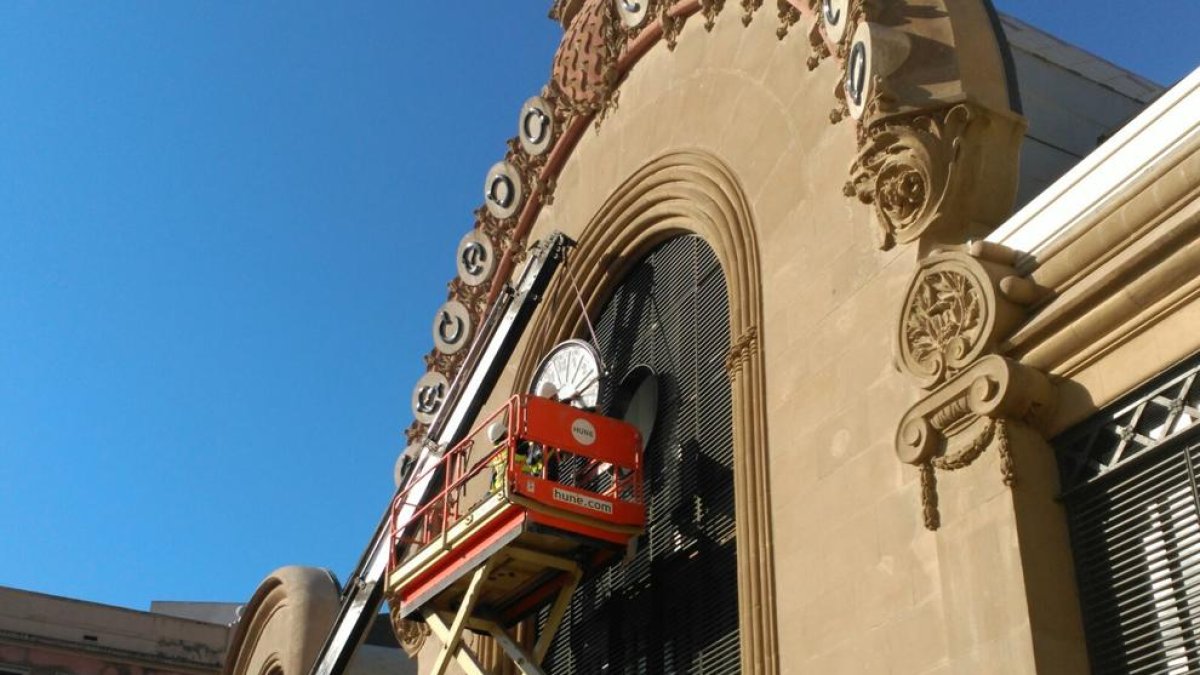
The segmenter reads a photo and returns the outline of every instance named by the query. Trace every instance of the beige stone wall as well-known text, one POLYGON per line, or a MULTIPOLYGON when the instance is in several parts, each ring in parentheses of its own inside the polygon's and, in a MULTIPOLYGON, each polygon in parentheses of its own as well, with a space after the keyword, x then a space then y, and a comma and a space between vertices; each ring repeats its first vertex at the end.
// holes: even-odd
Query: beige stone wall
MULTIPOLYGON (((920 394, 892 365, 894 326, 918 254, 915 248, 878 249, 870 208, 842 194, 857 147, 852 123, 830 124, 828 113, 841 72, 835 67, 806 68, 809 51, 801 27, 781 42, 764 12, 746 28, 727 12, 708 34, 698 19, 686 23, 674 52, 654 47, 637 63, 621 86, 618 107, 582 136, 558 178, 554 204, 543 209, 532 232, 531 241, 558 229, 585 241, 613 194, 645 165, 674 151, 701 151, 721 161, 735 177, 748 202, 762 272, 759 344, 764 362, 771 536, 764 552, 773 557, 780 673, 940 672, 995 672, 993 664, 1004 663, 1003 672, 1033 672, 1035 659, 1011 494, 986 463, 947 482, 944 498, 947 517, 941 533, 922 527, 917 472, 897 461, 893 444, 898 419, 920 394)), ((488 407, 525 385, 516 378, 517 364, 535 356, 515 357, 488 407)), ((572 302, 561 277, 539 312, 565 311, 560 304, 572 302)), ((598 282, 611 285, 620 277, 621 259, 598 282)), ((539 336, 527 335, 517 355, 539 336)))

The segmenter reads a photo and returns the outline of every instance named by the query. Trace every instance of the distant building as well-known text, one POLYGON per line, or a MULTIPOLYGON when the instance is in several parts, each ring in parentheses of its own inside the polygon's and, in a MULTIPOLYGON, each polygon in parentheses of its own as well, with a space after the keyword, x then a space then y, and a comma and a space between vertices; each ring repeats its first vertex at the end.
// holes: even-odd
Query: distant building
POLYGON ((228 625, 123 608, 0 587, 0 672, 4 675, 217 675, 223 664, 229 637, 228 625))
MULTIPOLYGON (((0 586, 0 675, 218 675, 225 668, 229 645, 236 633, 243 606, 236 603, 153 601, 149 612, 14 589, 0 586)), ((352 675, 404 675, 415 671, 413 663, 402 653, 385 618, 366 638, 348 669, 352 675)))

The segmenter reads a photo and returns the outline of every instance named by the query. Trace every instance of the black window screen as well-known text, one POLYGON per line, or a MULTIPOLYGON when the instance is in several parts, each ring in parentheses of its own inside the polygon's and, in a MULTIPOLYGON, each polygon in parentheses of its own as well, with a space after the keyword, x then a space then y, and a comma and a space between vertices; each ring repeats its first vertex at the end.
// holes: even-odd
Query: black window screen
POLYGON ((649 365, 660 375, 657 424, 646 449, 646 490, 649 512, 647 531, 630 561, 612 566, 580 586, 546 661, 546 671, 554 674, 699 673, 738 673, 739 654, 734 515, 731 390, 723 364, 729 345, 728 296, 722 270, 714 254, 699 237, 682 236, 662 244, 635 266, 615 291, 596 321, 599 347, 610 372, 600 406, 610 404, 617 384, 637 365, 649 365))
POLYGON ((1083 618, 1093 673, 1200 673, 1200 491, 1197 478, 1200 473, 1200 363, 1193 362, 1064 436, 1058 446, 1083 618))

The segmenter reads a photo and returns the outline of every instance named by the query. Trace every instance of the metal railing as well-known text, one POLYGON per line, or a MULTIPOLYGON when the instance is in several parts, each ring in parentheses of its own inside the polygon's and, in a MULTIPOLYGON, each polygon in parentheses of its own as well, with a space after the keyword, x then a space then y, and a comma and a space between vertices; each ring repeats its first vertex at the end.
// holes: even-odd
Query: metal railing
MULTIPOLYGON (((465 438, 446 453, 441 460, 410 481, 410 485, 421 485, 427 477, 438 489, 405 518, 401 515, 408 504, 409 489, 400 491, 392 502, 390 519, 391 537, 390 569, 395 569, 400 562, 397 552, 402 544, 412 554, 442 537, 444 546, 450 530, 490 495, 502 492, 507 497, 517 496, 536 501, 548 501, 529 479, 536 479, 536 484, 569 487, 572 494, 603 499, 624 505, 644 505, 640 439, 635 430, 622 423, 574 409, 566 405, 526 395, 518 395, 476 425, 465 438), (603 442, 580 443, 571 436, 567 416, 628 430, 615 445, 603 442), (507 432, 497 444, 485 438, 488 427, 502 420, 507 432), (481 446, 488 449, 483 453, 476 452, 481 446)), ((604 519, 605 514, 598 513, 592 517, 604 519)))

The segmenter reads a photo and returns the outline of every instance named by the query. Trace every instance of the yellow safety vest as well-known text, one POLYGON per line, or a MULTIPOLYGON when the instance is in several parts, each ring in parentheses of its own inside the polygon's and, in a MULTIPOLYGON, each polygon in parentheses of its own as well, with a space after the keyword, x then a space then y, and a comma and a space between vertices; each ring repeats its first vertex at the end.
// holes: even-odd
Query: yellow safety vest
MULTIPOLYGON (((530 461, 527 445, 519 444, 517 450, 516 459, 524 474, 541 477, 543 464, 540 454, 538 460, 530 461)), ((492 483, 490 491, 496 493, 502 489, 504 482, 505 468, 507 461, 507 450, 501 450, 490 462, 493 470, 492 483)))

